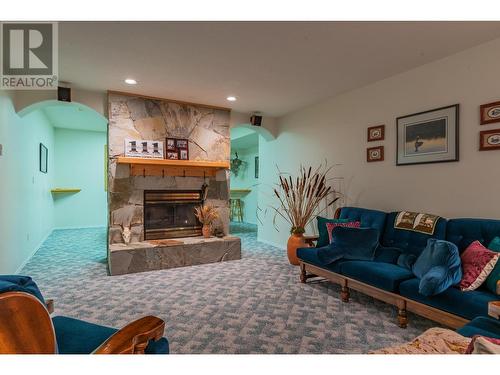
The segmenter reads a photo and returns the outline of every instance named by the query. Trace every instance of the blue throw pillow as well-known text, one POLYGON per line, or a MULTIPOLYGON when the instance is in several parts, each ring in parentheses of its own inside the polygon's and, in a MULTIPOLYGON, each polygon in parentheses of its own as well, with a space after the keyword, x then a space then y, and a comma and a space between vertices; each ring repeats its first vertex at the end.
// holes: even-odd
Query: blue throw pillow
POLYGON ((40 300, 44 305, 45 303, 44 299, 36 283, 28 276, 12 275, 0 275, 0 293, 15 291, 21 292, 25 292, 31 294, 40 300))
POLYGON ((413 274, 420 279, 419 287, 419 291, 422 295, 429 296, 439 294, 453 285, 459 283, 462 277, 461 261, 458 249, 456 245, 448 241, 433 239, 428 239, 426 247, 419 256, 412 267, 413 274))
POLYGON ((317 224, 319 237, 317 243, 317 248, 329 245, 330 241, 329 240, 329 234, 327 228, 327 223, 345 223, 351 221, 348 219, 330 219, 319 216, 317 216, 317 224))
POLYGON ((377 229, 369 228, 359 228, 341 227, 339 226, 334 228, 332 232, 332 241, 329 245, 319 249, 317 254, 320 261, 325 265, 331 264, 333 262, 340 259, 359 260, 373 260, 375 249, 376 251, 378 245, 379 233, 377 229))

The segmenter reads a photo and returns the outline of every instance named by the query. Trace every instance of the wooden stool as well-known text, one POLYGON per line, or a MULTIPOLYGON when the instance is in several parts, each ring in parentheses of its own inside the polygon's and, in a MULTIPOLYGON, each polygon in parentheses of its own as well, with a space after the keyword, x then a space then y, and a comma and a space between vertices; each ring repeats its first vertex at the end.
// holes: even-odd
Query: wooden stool
POLYGON ((235 199, 230 199, 230 221, 234 221, 235 216, 238 222, 243 222, 243 215, 242 204, 241 199, 237 198, 233 198, 235 199))

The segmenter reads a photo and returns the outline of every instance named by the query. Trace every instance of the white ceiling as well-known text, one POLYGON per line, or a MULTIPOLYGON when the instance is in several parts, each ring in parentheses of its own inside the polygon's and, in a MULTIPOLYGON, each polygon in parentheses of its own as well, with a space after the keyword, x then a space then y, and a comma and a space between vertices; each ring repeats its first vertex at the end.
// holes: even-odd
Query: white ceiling
POLYGON ((61 80, 70 82, 76 87, 93 90, 116 90, 129 91, 147 95, 229 107, 241 112, 261 111, 266 115, 279 116, 334 95, 351 90, 455 53, 481 43, 500 37, 500 22, 235 22, 156 22, 74 23, 60 23, 59 72, 61 80), (122 82, 128 76, 140 82, 137 86, 128 86, 122 82), (224 99, 229 95, 238 96, 238 102, 230 103, 224 99))
POLYGON ((103 117, 93 110, 88 107, 74 103, 56 102, 55 104, 50 103, 42 108, 47 118, 53 127, 75 130, 79 130, 103 132, 107 132, 107 123, 103 117))

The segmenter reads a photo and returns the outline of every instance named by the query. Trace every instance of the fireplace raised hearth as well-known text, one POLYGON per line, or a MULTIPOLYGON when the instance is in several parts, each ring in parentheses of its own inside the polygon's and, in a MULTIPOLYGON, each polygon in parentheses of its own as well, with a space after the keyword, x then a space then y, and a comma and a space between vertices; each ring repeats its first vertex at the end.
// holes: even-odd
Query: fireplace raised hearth
POLYGON ((202 225, 196 217, 194 213, 195 208, 203 203, 203 190, 144 190, 144 239, 148 240, 169 239, 174 238, 202 236, 202 225))

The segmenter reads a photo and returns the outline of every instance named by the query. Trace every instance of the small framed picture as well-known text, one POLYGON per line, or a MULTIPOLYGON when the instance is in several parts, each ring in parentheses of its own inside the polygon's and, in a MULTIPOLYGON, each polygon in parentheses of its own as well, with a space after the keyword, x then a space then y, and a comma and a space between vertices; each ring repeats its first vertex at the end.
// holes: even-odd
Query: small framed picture
POLYGON ((380 141, 385 139, 385 125, 379 125, 377 126, 369 127, 367 133, 367 141, 369 142, 376 141, 380 141))
POLYGON ((176 151, 176 140, 173 138, 166 138, 166 147, 167 151, 176 151))
POLYGON ((483 125, 493 123, 500 122, 500 101, 495 102, 486 104, 480 106, 480 124, 483 125))
POLYGON ((179 149, 178 154, 179 152, 179 159, 182 160, 189 160, 188 151, 187 149, 179 149))
POLYGON ((169 160, 178 160, 179 158, 179 153, 176 151, 167 151, 166 154, 166 158, 169 160))
POLYGON ((176 139, 176 148, 179 149, 188 149, 188 140, 186 139, 176 139))
POLYGON ((496 150, 500 149, 500 129, 492 129, 494 130, 482 131, 480 133, 480 145, 479 150, 482 151, 492 150, 496 150))
POLYGON ((382 161, 384 160, 384 146, 379 146, 377 147, 367 148, 367 162, 371 162, 382 161))
POLYGON ((41 143, 39 145, 39 168, 40 172, 45 173, 47 173, 48 169, 48 148, 41 143))

